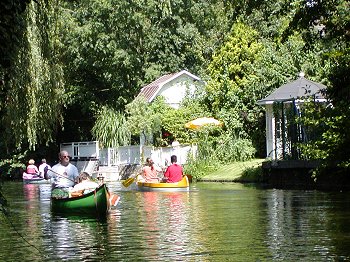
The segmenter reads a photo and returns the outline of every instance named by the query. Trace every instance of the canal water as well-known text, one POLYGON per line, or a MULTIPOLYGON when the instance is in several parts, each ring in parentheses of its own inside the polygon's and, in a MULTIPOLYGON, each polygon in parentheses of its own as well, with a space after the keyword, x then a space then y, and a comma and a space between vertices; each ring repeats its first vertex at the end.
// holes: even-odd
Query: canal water
POLYGON ((193 183, 189 192, 138 192, 133 187, 125 188, 118 182, 108 183, 109 189, 122 197, 117 207, 104 218, 69 216, 58 216, 50 213, 50 185, 24 185, 20 182, 4 182, 3 192, 9 203, 9 216, 0 215, 0 261, 350 261, 350 194, 346 192, 330 192, 295 190, 262 189, 256 186, 233 183, 193 183))

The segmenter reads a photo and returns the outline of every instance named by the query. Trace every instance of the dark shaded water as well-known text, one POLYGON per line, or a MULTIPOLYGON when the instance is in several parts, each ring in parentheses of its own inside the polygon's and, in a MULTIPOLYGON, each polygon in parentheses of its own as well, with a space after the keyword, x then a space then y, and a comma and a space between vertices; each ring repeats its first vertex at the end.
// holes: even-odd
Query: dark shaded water
POLYGON ((104 219, 69 216, 56 216, 50 212, 50 185, 24 185, 19 182, 6 182, 3 186, 3 191, 10 204, 10 218, 0 217, 0 261, 350 261, 350 193, 289 190, 261 189, 252 186, 230 183, 192 183, 190 192, 139 192, 131 188, 126 189, 119 183, 109 183, 110 190, 120 195, 121 199, 117 209, 113 209, 104 219))

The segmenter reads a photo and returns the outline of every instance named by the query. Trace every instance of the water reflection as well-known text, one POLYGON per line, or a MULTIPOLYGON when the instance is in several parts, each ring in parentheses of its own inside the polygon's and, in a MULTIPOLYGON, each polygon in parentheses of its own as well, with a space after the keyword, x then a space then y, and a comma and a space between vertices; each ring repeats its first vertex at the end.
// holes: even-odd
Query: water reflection
POLYGON ((109 185, 109 189, 121 196, 121 200, 116 208, 104 218, 58 215, 52 214, 50 210, 50 185, 24 185, 20 183, 8 183, 2 189, 9 202, 12 222, 15 227, 35 248, 27 244, 7 223, 3 222, 0 228, 0 261, 171 261, 346 261, 350 259, 350 227, 348 222, 350 218, 350 193, 331 193, 314 191, 280 190, 271 189, 265 190, 238 184, 204 183, 192 184, 190 192, 140 192, 132 190, 126 190, 118 183, 109 185))
POLYGON ((96 252, 103 252, 104 248, 94 247, 94 243, 101 243, 100 238, 106 235, 106 227, 101 226, 105 223, 100 223, 96 218, 90 217, 66 217, 54 217, 47 225, 43 234, 49 237, 45 239, 45 244, 47 247, 47 251, 52 259, 52 257, 59 260, 64 260, 68 258, 74 258, 80 261, 87 261, 92 258, 96 257, 96 252))
POLYGON ((38 186, 34 184, 24 184, 23 187, 24 195, 26 200, 29 201, 30 201, 37 198, 38 196, 38 186))
POLYGON ((188 214, 186 206, 189 196, 189 192, 138 192, 137 195, 139 206, 139 224, 138 228, 143 240, 140 249, 143 256, 156 258, 159 257, 171 257, 176 260, 177 255, 181 254, 187 250, 186 240, 188 239, 188 214))
POLYGON ((184 253, 188 250, 187 246, 187 242, 189 238, 189 228, 188 222, 189 218, 188 215, 189 215, 186 211, 189 195, 188 193, 169 193, 164 196, 169 199, 169 204, 168 213, 166 217, 167 224, 164 226, 168 226, 171 234, 165 235, 163 242, 170 250, 174 250, 175 254, 180 255, 184 253))
POLYGON ((51 212, 51 218, 46 221, 47 222, 43 232, 47 237, 45 245, 49 247, 46 251, 49 253, 49 257, 58 261, 66 260, 69 258, 73 258, 77 261, 100 261, 100 258, 107 257, 113 244, 115 236, 112 232, 116 230, 120 221, 120 212, 114 208, 108 215, 101 217, 97 217, 93 215, 70 215, 62 214, 58 215, 51 212))
MULTIPOLYGON (((292 256, 301 260, 306 257, 315 260, 321 257, 333 260, 339 259, 333 241, 339 237, 331 234, 335 230, 329 230, 329 225, 335 224, 332 220, 338 216, 334 211, 330 212, 330 207, 335 206, 333 201, 328 197, 332 194, 313 191, 308 191, 304 192, 296 191, 273 190, 267 195, 268 214, 269 218, 268 222, 267 231, 269 249, 275 261, 285 261, 292 256)), ((349 194, 344 195, 343 203, 348 202, 349 194)), ((337 225, 348 225, 348 223, 343 223, 338 221, 337 225)), ((344 228, 349 234, 349 225, 344 228)), ((342 210, 346 211, 349 215, 349 211, 342 210)))

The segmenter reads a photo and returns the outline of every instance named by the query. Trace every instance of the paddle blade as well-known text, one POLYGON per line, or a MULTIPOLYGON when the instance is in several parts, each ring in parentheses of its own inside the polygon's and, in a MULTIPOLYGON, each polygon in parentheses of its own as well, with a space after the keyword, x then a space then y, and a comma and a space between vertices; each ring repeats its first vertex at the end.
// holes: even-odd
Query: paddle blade
POLYGON ((129 186, 134 182, 135 178, 134 177, 130 177, 121 183, 124 185, 122 186, 127 187, 129 186))
POLYGON ((118 203, 120 199, 120 196, 116 195, 117 194, 110 193, 110 199, 109 197, 110 205, 113 206, 117 206, 118 203))

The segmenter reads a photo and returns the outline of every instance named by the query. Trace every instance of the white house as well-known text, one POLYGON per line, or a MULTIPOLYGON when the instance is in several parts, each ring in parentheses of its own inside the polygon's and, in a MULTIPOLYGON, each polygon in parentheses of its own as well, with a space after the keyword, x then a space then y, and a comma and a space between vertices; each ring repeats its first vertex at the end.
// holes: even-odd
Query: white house
POLYGON ((198 77, 192 74, 185 70, 182 70, 181 72, 168 74, 162 76, 151 83, 143 87, 138 95, 139 96, 144 96, 148 102, 152 102, 156 97, 162 95, 165 99, 166 103, 175 108, 179 108, 181 102, 187 94, 193 94, 199 85, 204 85, 204 82, 198 77))
MULTIPOLYGON (((186 96, 187 95, 193 95, 197 89, 205 84, 200 78, 192 74, 185 70, 176 73, 166 74, 160 77, 154 81, 148 84, 141 89, 137 97, 143 96, 150 104, 157 96, 163 96, 167 104, 176 109, 179 108, 181 103, 186 96)), ((148 140, 152 140, 152 134, 140 134, 140 145, 144 145, 146 140, 146 135, 148 136, 148 140)))
POLYGON ((327 102, 322 93, 326 88, 326 86, 309 80, 304 77, 304 73, 300 73, 299 78, 296 80, 281 86, 267 97, 258 101, 258 104, 266 107, 266 143, 267 157, 273 160, 292 158, 294 158, 296 147, 296 142, 303 142, 307 141, 307 135, 302 126, 295 126, 294 128, 290 128, 288 121, 290 122, 290 118, 288 118, 288 112, 292 112, 295 114, 300 114, 301 106, 307 96, 308 97, 313 96, 313 99, 318 102, 327 102), (274 112, 274 103, 278 101, 280 105, 277 111, 274 112), (278 115, 274 114, 278 111, 278 115))

